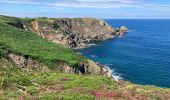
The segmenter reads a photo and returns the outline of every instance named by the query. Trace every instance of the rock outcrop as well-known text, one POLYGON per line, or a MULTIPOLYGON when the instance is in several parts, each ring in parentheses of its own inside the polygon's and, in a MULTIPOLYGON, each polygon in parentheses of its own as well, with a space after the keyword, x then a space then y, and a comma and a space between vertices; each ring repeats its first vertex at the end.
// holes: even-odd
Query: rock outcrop
MULTIPOLYGON (((71 67, 66 64, 57 65, 55 68, 56 71, 58 71, 66 73, 85 74, 83 75, 97 75, 111 77, 111 74, 106 66, 101 65, 94 62, 90 60, 87 60, 87 63, 83 63, 76 65, 78 66, 71 67)), ((23 56, 11 53, 10 54, 9 52, 8 57, 13 62, 19 67, 28 71, 31 70, 48 70, 48 67, 43 64, 38 62, 38 61, 32 59, 31 57, 27 56, 23 56)))
POLYGON ((65 73, 72 73, 79 74, 92 75, 96 75, 103 76, 112 77, 112 74, 106 66, 99 64, 96 63, 90 60, 88 60, 87 63, 83 63, 78 65, 75 67, 73 67, 73 68, 66 65, 63 65, 56 67, 56 70, 58 70, 65 73))
POLYGON ((82 48, 87 47, 89 43, 96 41, 100 41, 115 37, 115 36, 119 35, 123 35, 123 34, 126 30, 126 28, 125 27, 121 27, 120 30, 112 27, 105 22, 106 21, 89 18, 84 18, 66 19, 50 19, 46 18, 41 20, 40 19, 36 19, 31 22, 30 25, 27 26, 27 30, 28 30, 48 40, 56 43, 61 44, 67 47, 74 48, 82 48))
POLYGON ((33 70, 31 69, 38 70, 46 70, 47 68, 44 64, 40 63, 37 61, 32 59, 31 57, 27 56, 23 56, 11 53, 9 53, 8 56, 9 59, 13 61, 12 62, 16 64, 18 66, 24 69, 29 70, 33 70))

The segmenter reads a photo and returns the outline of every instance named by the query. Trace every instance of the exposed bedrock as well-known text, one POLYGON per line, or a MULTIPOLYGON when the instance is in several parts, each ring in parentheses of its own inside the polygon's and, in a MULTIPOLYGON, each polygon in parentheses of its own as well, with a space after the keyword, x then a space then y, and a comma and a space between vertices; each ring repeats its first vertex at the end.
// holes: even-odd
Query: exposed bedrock
MULTIPOLYGON (((95 75, 106 76, 111 77, 111 73, 109 73, 108 68, 104 66, 96 63, 90 60, 87 60, 87 63, 82 63, 77 65, 73 67, 71 67, 66 64, 57 65, 56 68, 54 65, 54 69, 57 71, 63 72, 66 73, 85 74, 83 75, 95 75)), ((35 70, 48 70, 48 67, 43 64, 38 62, 39 61, 34 60, 30 57, 28 56, 24 56, 11 53, 8 56, 8 58, 18 66, 24 69, 28 70, 28 71, 33 69, 33 70, 37 69, 35 70)))
POLYGON ((123 27, 117 29, 112 27, 103 20, 101 20, 90 18, 76 18, 74 19, 46 19, 40 20, 36 19, 32 21, 31 22, 28 26, 28 24, 26 25, 26 29, 46 39, 59 44, 63 45, 67 47, 74 48, 83 48, 87 47, 89 43, 91 43, 95 41, 100 41, 115 37, 121 35, 123 35, 128 30, 125 26, 121 26, 123 27))

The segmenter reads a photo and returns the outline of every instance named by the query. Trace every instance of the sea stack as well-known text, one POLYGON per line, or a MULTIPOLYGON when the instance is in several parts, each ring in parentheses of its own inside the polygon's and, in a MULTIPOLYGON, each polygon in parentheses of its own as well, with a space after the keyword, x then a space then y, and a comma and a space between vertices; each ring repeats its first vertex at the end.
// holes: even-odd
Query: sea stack
POLYGON ((119 36, 125 35, 123 34, 127 32, 128 32, 129 29, 127 27, 123 26, 122 25, 119 29, 119 36))

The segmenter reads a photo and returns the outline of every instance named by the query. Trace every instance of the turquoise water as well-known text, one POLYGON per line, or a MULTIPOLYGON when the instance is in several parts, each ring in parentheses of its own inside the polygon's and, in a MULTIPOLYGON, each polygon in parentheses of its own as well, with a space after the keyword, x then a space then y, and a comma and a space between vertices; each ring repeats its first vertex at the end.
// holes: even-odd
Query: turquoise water
POLYGON ((96 45, 91 47, 79 50, 78 51, 88 58, 89 58, 97 62, 99 62, 108 66, 113 70, 113 74, 119 76, 125 80, 131 81, 131 82, 139 84, 148 85, 152 85, 164 87, 170 87, 170 20, 113 20, 109 19, 111 20, 106 20, 109 24, 115 27, 119 27, 123 25, 127 26, 131 31, 126 34, 125 36, 114 39, 110 39, 105 41, 96 43, 96 45))

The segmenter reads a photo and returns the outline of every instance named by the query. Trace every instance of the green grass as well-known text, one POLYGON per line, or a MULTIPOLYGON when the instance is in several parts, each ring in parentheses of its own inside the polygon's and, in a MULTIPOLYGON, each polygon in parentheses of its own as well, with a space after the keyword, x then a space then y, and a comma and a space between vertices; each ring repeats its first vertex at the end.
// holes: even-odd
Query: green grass
POLYGON ((0 22, 0 54, 1 56, 9 52, 11 52, 22 55, 27 56, 29 56, 45 64, 50 67, 56 66, 59 64, 67 63, 69 66, 74 66, 82 62, 85 62, 86 60, 85 58, 77 54, 72 50, 61 46, 41 38, 35 34, 13 27, 2 22, 0 22))
POLYGON ((19 18, 6 16, 0 15, 0 21, 7 22, 17 22, 15 21, 19 20, 19 18))
POLYGON ((45 72, 41 71, 28 71, 22 70, 16 67, 5 59, 0 59, 0 63, 2 64, 3 63, 4 64, 0 66, 0 84, 1 82, 0 89, 0 97, 5 98, 15 98, 15 99, 20 97, 29 98, 35 97, 40 99, 43 100, 55 99, 66 100, 94 100, 94 95, 90 94, 94 91, 100 90, 104 85, 108 90, 114 90, 118 89, 118 85, 115 81, 111 81, 110 79, 106 77, 96 76, 87 76, 71 74, 59 73, 49 69, 49 70, 45 72), (60 92, 55 92, 58 91, 60 92))
POLYGON ((99 100, 107 100, 108 95, 109 96, 111 100, 117 98, 117 97, 121 99, 126 100, 126 98, 135 98, 138 100, 137 98, 139 95, 140 99, 142 94, 143 100, 150 98, 148 99, 155 100, 167 100, 169 95, 170 95, 170 90, 151 86, 145 86, 137 85, 130 83, 124 83, 124 85, 120 86, 117 82, 112 80, 109 78, 101 76, 86 76, 82 75, 70 74, 56 72, 50 69, 46 71, 40 71, 30 70, 32 71, 21 70, 20 68, 16 67, 6 59, 2 58, 1 60, 0 58, 0 95, 1 99, 12 99, 25 98, 29 100, 31 99, 46 100, 94 100, 97 98, 95 93, 98 93, 99 96, 101 96, 99 100), (117 93, 121 94, 116 96, 116 92, 117 93))

